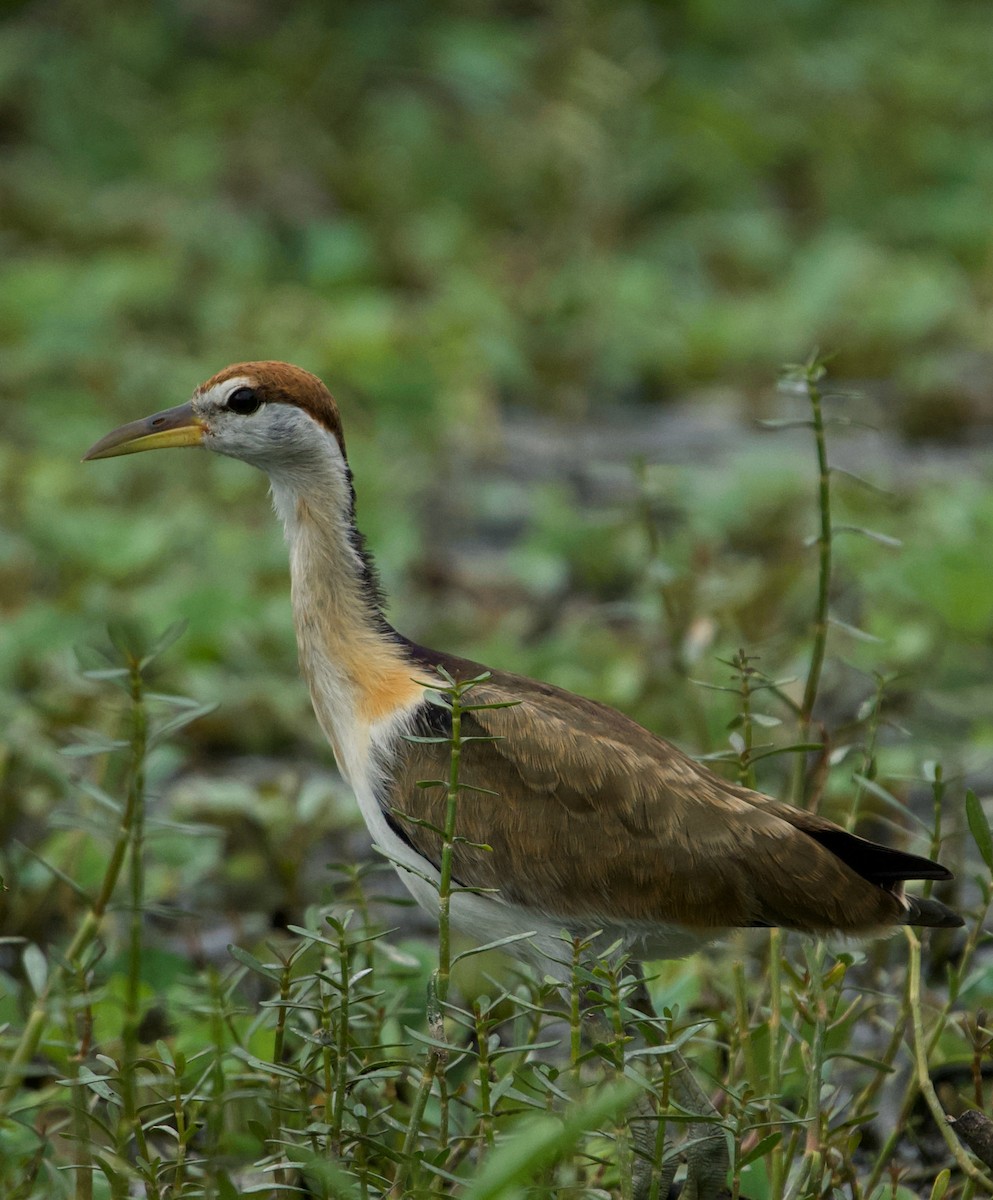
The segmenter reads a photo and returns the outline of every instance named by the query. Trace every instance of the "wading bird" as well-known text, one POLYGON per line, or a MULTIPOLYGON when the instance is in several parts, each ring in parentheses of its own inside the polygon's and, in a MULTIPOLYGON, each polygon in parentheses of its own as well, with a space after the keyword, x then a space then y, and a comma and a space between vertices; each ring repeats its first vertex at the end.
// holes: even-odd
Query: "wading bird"
MULTIPOLYGON (((963 923, 938 901, 905 894, 905 880, 947 880, 951 873, 938 863, 865 840, 822 818, 720 778, 669 743, 609 707, 531 679, 494 670, 470 692, 473 705, 513 702, 513 706, 475 710, 463 717, 462 736, 479 737, 464 754, 462 779, 474 788, 460 797, 453 877, 463 889, 452 897, 451 920, 481 942, 533 930, 529 951, 562 978, 563 932, 582 939, 603 930, 605 946, 618 941, 638 960, 682 956, 735 927, 776 926, 817 934, 872 935, 903 924, 946 927, 963 923)), ((429 702, 418 679, 440 666, 457 679, 472 679, 488 671, 480 664, 416 645, 387 623, 373 565, 355 523, 355 497, 338 407, 320 378, 292 365, 266 360, 231 365, 198 387, 189 402, 116 429, 91 447, 87 460, 167 447, 198 446, 253 464, 267 474, 289 548, 293 611, 300 661, 317 717, 376 842, 398 866, 407 889, 428 909, 436 912, 440 839, 430 827, 444 825, 444 795, 416 783, 446 777, 449 748, 444 742, 410 741, 406 735, 445 734, 443 708, 429 702)), ((718 1164, 696 1191, 713 1193, 723 1151, 711 1147, 718 1164)))

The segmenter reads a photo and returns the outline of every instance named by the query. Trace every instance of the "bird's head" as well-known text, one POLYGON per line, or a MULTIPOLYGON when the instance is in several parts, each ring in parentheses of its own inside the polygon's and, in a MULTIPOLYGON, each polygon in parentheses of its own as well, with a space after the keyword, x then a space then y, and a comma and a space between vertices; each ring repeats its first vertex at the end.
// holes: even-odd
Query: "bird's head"
POLYGON ((83 456, 86 461, 160 448, 198 445, 259 467, 275 480, 295 477, 337 462, 344 469, 344 442, 338 407, 321 380, 301 368, 275 361, 232 364, 199 386, 188 402, 119 427, 102 438, 83 456))

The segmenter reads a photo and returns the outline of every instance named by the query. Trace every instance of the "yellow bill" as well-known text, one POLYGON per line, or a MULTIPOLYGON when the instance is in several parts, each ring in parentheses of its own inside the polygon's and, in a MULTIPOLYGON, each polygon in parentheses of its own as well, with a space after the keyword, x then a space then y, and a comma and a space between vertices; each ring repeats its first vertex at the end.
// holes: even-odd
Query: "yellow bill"
POLYGON ((197 445, 201 443, 206 426, 200 417, 196 416, 190 402, 124 425, 110 432, 93 445, 83 457, 83 461, 106 458, 154 449, 197 445))

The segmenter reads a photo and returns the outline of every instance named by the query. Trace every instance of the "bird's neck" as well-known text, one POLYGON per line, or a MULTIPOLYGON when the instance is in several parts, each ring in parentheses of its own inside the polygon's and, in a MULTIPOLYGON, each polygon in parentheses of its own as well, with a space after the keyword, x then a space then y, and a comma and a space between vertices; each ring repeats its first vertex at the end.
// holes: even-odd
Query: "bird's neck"
POLYGON ((372 564, 353 523, 350 478, 342 480, 330 480, 331 488, 301 488, 272 480, 273 501, 283 523, 289 548, 294 622, 302 671, 308 683, 317 716, 347 777, 364 768, 378 726, 421 701, 424 690, 410 678, 414 671, 403 641, 386 622, 372 564))

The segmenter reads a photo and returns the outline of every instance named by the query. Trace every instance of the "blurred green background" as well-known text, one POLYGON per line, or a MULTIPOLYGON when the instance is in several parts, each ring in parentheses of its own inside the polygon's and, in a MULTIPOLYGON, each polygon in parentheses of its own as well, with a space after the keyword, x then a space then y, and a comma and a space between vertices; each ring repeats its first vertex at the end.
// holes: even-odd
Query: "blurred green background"
MULTIPOLYGON (((255 754, 273 762, 321 763, 327 756, 296 673, 284 550, 259 477, 240 464, 179 452, 80 466, 80 454, 112 425, 185 400, 196 383, 234 359, 287 358, 323 375, 342 404, 364 526, 394 598, 393 619, 410 635, 611 700, 698 753, 724 747, 734 699, 700 691, 691 677, 726 682, 720 659, 744 646, 774 676, 801 674, 814 595, 815 468, 807 440, 752 432, 754 415, 805 416, 804 401, 774 394, 779 365, 821 347, 836 378, 863 383, 869 400, 831 401, 833 414, 880 424, 884 433, 838 432, 883 496, 838 478, 839 521, 878 527, 904 549, 849 536, 839 542, 835 614, 880 640, 832 634, 823 715, 842 729, 876 691, 874 671, 893 676, 884 751, 891 775, 919 776, 926 757, 944 755, 949 773, 987 781, 993 730, 988 681, 993 663, 993 505, 990 484, 993 143, 993 23, 987 3, 891 0, 486 3, 57 0, 4 6, 0 58, 0 612, 0 835, 38 842, 54 807, 73 803, 59 749, 76 723, 113 727, 117 711, 76 672, 72 646, 99 640, 109 618, 138 619, 155 632, 180 617, 191 623, 163 685, 221 706, 184 735, 188 769, 255 754)), ((37 912, 42 874, 22 896, 15 927, 37 912)), ((177 767, 175 752, 159 752, 159 782, 177 767)))

